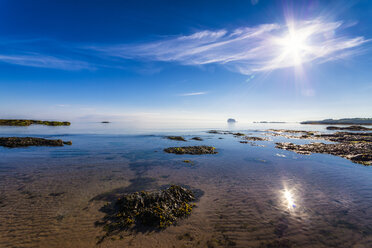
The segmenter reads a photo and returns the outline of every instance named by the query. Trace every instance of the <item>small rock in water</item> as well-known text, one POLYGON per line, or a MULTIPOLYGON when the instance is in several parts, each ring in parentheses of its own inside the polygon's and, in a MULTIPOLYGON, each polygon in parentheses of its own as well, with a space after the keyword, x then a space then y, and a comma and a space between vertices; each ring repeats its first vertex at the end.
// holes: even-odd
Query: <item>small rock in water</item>
POLYGON ((167 136, 166 138, 171 140, 182 141, 186 141, 186 139, 184 137, 180 136, 167 136))
POLYGON ((218 153, 215 147, 207 146, 189 146, 185 147, 172 147, 164 149, 164 151, 168 153, 181 154, 201 155, 204 154, 214 154, 218 153))

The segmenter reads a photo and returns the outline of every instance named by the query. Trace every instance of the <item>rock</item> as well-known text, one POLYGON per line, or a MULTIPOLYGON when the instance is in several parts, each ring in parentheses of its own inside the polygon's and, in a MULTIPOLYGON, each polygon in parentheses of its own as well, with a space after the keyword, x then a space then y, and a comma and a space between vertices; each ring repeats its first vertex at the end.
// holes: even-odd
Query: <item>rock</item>
POLYGON ((340 130, 357 131, 368 131, 372 130, 372 128, 367 128, 362 126, 354 125, 352 126, 344 127, 330 126, 329 126, 325 129, 330 130, 340 130))
POLYGON ((186 139, 184 137, 180 136, 166 136, 167 139, 179 141, 186 141, 186 139))
POLYGON ((233 133, 234 136, 245 136, 245 134, 243 133, 236 132, 238 133, 233 133))
POLYGON ((108 121, 103 121, 100 123, 107 124, 111 122, 108 121))
POLYGON ((26 137, 0 137, 0 146, 2 146, 12 148, 20 147, 37 146, 62 146, 65 144, 63 143, 70 145, 73 143, 70 141, 65 142, 60 139, 54 140, 46 139, 42 138, 26 137))
POLYGON ((106 236, 109 236, 123 230, 138 226, 145 226, 162 229, 167 227, 176 223, 178 219, 184 218, 191 214, 194 204, 189 203, 195 200, 194 192, 178 185, 173 185, 164 190, 153 192, 147 192, 143 191, 124 195, 120 197, 110 206, 106 206, 107 210, 107 214, 104 229, 106 232, 106 236))
POLYGON ((68 126, 72 123, 68 122, 50 121, 32 120, 14 119, 0 119, 0 126, 29 126, 33 124, 45 125, 50 126, 68 126))
POLYGON ((203 141, 203 139, 199 137, 193 137, 192 140, 201 141, 203 141))
POLYGON ((314 135, 315 138, 322 139, 335 142, 355 142, 353 143, 362 142, 372 142, 372 133, 348 132, 337 132, 333 134, 326 134, 314 135))
POLYGON ((226 121, 229 123, 236 123, 236 120, 232 118, 230 118, 226 121))
POLYGON ((276 143, 276 148, 288 150, 296 152, 296 153, 308 155, 312 153, 323 153, 330 154, 342 157, 350 160, 353 162, 365 165, 372 165, 372 133, 368 132, 338 132, 330 134, 316 134, 311 132, 307 132, 308 135, 303 135, 298 138, 307 139, 320 139, 334 142, 338 142, 330 144, 318 143, 305 144, 299 145, 291 143, 276 143))
POLYGON ((233 133, 229 131, 215 130, 211 130, 207 131, 207 133, 214 134, 231 134, 233 133))
POLYGON ((351 160, 352 162, 359 163, 365 165, 372 165, 372 142, 345 142, 343 143, 330 144, 318 143, 304 144, 300 145, 291 143, 276 143, 276 148, 293 151, 300 154, 309 155, 312 153, 323 153, 330 154, 342 157, 351 160))
POLYGON ((255 141, 266 141, 270 140, 268 138, 264 138, 251 136, 247 136, 243 137, 244 140, 255 141))
POLYGON ((215 147, 207 146, 189 146, 185 147, 172 147, 164 149, 164 151, 168 153, 181 154, 201 155, 204 154, 214 154, 218 153, 215 147))

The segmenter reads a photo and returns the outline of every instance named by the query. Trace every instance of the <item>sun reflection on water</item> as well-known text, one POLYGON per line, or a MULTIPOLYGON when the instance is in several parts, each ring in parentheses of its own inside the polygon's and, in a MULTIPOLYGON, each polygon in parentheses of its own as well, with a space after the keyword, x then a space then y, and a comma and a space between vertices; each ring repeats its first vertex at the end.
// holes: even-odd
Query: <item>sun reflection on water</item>
POLYGON ((296 208, 296 205, 294 201, 294 195, 290 190, 286 189, 284 191, 284 201, 286 202, 288 209, 291 209, 289 210, 296 208))

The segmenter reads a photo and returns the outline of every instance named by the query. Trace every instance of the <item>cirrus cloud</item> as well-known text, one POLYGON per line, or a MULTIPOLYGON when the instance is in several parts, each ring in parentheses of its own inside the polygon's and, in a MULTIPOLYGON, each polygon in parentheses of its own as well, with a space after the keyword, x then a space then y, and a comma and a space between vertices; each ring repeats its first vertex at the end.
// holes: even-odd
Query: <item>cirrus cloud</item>
POLYGON ((293 59, 286 50, 290 44, 283 44, 284 39, 293 31, 306 43, 306 47, 300 50, 297 56, 301 57, 301 63, 322 63, 354 55, 362 45, 369 41, 362 36, 350 37, 343 34, 344 29, 350 27, 340 21, 330 22, 319 18, 312 20, 304 21, 282 25, 278 24, 265 24, 252 27, 243 27, 229 31, 224 29, 215 31, 206 30, 187 35, 174 36, 157 41, 132 45, 124 44, 101 47, 89 47, 108 56, 126 59, 133 59, 170 62, 176 62, 185 65, 196 65, 217 64, 226 66, 243 74, 251 74, 257 72, 268 71, 295 66, 299 63, 293 59))

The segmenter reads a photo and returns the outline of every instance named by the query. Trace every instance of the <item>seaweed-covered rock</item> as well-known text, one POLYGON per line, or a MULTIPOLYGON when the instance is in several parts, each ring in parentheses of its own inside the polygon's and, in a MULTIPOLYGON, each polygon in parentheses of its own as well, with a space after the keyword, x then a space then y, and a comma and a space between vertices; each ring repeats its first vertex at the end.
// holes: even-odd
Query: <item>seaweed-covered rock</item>
POLYGON ((17 119, 1 119, 0 122, 0 126, 29 126, 33 124, 45 125, 50 126, 68 126, 72 123, 68 122, 52 121, 30 120, 18 119, 17 119))
POLYGON ((359 163, 365 165, 372 165, 372 143, 368 142, 344 142, 342 143, 329 144, 319 143, 304 144, 300 145, 291 143, 276 143, 276 148, 293 151, 300 154, 310 155, 312 153, 323 153, 330 154, 342 157, 350 160, 356 163, 359 163))
POLYGON ((152 228, 165 228, 176 223, 178 219, 184 218, 191 214, 194 204, 190 203, 196 199, 192 191, 177 185, 173 185, 168 188, 160 191, 150 192, 143 191, 124 195, 110 206, 110 211, 105 211, 109 214, 105 218, 106 221, 104 227, 106 234, 105 236, 109 236, 126 229, 142 226, 146 226, 152 228))
POLYGON ((62 146, 65 144, 70 145, 73 143, 70 141, 65 142, 61 139, 53 140, 41 138, 27 137, 0 137, 0 146, 2 146, 12 148, 20 147, 37 146, 62 146))
POLYGON ((245 134, 243 133, 236 132, 238 133, 233 133, 234 136, 245 136, 245 134))
POLYGON ((184 147, 172 147, 164 149, 164 151, 168 153, 181 154, 201 155, 204 154, 214 154, 218 153, 215 147, 207 146, 188 146, 184 147))
POLYGON ((372 142, 372 133, 356 132, 335 132, 337 133, 329 134, 325 134, 315 135, 314 137, 335 142, 343 142, 341 143, 350 142, 356 143, 361 142, 372 142))
POLYGON ((229 131, 217 130, 211 130, 207 131, 207 133, 214 134, 231 134, 233 133, 229 131))
POLYGON ((203 139, 199 137, 193 137, 192 140, 201 141, 203 141, 203 139))
POLYGON ((243 138, 244 140, 255 141, 267 141, 270 139, 261 137, 249 136, 244 136, 243 138))
POLYGON ((166 136, 167 139, 179 141, 186 141, 186 139, 184 137, 180 136, 166 136))
POLYGON ((368 131, 372 130, 372 128, 367 128, 362 126, 356 125, 351 125, 353 126, 343 127, 333 126, 329 126, 325 129, 330 130, 340 130, 357 131, 368 131))

